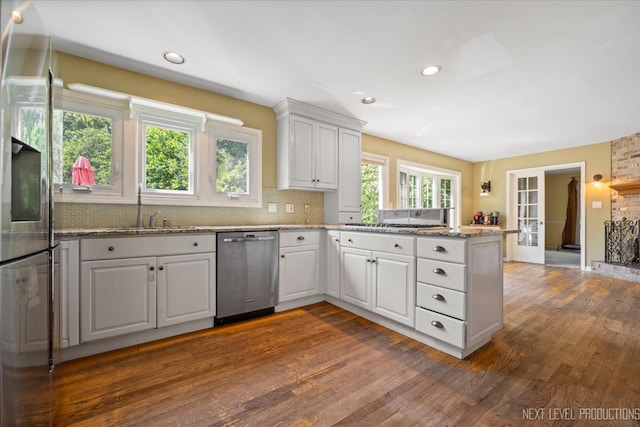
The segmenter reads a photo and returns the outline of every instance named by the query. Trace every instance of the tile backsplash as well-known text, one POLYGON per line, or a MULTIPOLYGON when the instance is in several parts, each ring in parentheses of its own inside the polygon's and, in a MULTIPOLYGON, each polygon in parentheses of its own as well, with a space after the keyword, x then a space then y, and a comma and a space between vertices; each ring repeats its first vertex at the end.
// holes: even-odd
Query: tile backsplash
MULTIPOLYGON (((291 224, 322 224, 324 220, 323 210, 324 204, 323 192, 296 191, 292 190, 280 191, 274 188, 263 188, 263 208, 239 208, 192 206, 142 205, 142 213, 144 224, 148 226, 149 216, 158 210, 162 212, 157 215, 157 226, 162 226, 162 218, 168 218, 168 226, 201 226, 234 225, 291 224), (267 209, 268 203, 277 203, 277 213, 268 213, 267 209), (294 204, 294 213, 285 213, 285 204, 294 204), (311 206, 309 214, 304 213, 304 204, 311 206)), ((132 227, 136 226, 137 210, 136 204, 97 204, 75 203, 56 203, 54 225, 56 230, 122 227, 132 227)))

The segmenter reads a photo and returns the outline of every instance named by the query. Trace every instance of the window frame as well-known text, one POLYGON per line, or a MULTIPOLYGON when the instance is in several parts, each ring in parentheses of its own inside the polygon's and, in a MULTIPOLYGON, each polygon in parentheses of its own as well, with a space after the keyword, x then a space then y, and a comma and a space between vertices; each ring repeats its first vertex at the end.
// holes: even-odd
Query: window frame
POLYGON ((235 118, 134 96, 118 92, 80 84, 70 83, 67 89, 58 90, 54 99, 54 107, 77 113, 108 117, 112 119, 112 181, 113 190, 95 186, 73 189, 73 185, 56 185, 54 195, 54 202, 136 204, 139 184, 143 182, 142 199, 143 204, 190 206, 262 207, 262 131, 244 126, 242 121, 235 118), (147 178, 143 176, 145 168, 144 147, 146 143, 145 126, 141 125, 141 120, 152 125, 181 131, 188 129, 191 134, 191 143, 190 157, 192 190, 187 193, 177 190, 159 190, 143 188, 147 178), (215 167, 211 170, 210 157, 215 163, 215 145, 210 147, 211 133, 223 132, 231 138, 249 142, 255 148, 250 150, 250 163, 249 167, 250 194, 231 199, 215 194, 215 167), (208 155, 213 148, 213 156, 208 155))
POLYGON ((136 146, 137 152, 136 158, 138 159, 136 179, 141 186, 141 194, 154 202, 164 203, 168 200, 180 201, 198 199, 198 187, 197 178, 200 166, 196 160, 198 156, 198 128, 201 124, 197 119, 191 116, 172 113, 146 106, 144 107, 134 107, 133 119, 136 123, 137 142, 136 146), (146 187, 146 128, 149 126, 189 133, 189 190, 174 190, 152 189, 146 187))
POLYGON ((215 201, 216 206, 257 207, 262 207, 262 131, 260 130, 230 125, 222 123, 213 122, 209 125, 207 130, 208 140, 208 157, 209 161, 207 170, 209 186, 208 196, 209 200, 215 201), (222 138, 247 143, 249 146, 249 194, 235 194, 231 197, 226 193, 217 192, 216 185, 217 151, 217 140, 222 138))
POLYGON ((102 201, 106 203, 114 203, 113 199, 122 198, 124 182, 123 177, 123 159, 124 133, 127 104, 121 101, 109 99, 88 94, 81 94, 64 89, 61 96, 54 97, 54 111, 66 111, 78 114, 83 114, 102 117, 111 119, 112 132, 111 161, 111 186, 91 186, 90 188, 67 183, 53 183, 55 197, 54 201, 67 202, 87 202, 94 203, 102 201))
POLYGON ((452 182, 451 189, 452 195, 449 209, 453 209, 453 213, 450 216, 450 226, 455 226, 460 223, 460 215, 459 208, 461 201, 461 179, 462 175, 460 172, 399 159, 397 161, 397 195, 396 199, 398 209, 422 209, 422 181, 424 177, 434 178, 433 200, 438 204, 429 208, 440 208, 441 192, 441 180, 449 178, 452 182), (409 182, 412 175, 418 177, 417 203, 418 207, 412 208, 408 208, 409 200, 409 182), (407 174, 407 187, 404 196, 401 182, 401 174, 407 174), (407 200, 407 206, 403 206, 402 201, 407 200))

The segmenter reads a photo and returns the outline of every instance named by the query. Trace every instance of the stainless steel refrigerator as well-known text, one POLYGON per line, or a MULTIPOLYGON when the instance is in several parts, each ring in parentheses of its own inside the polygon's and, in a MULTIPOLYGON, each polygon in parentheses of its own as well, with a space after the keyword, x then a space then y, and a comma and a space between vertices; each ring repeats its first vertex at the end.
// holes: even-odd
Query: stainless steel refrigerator
POLYGON ((0 347, 0 426, 30 425, 51 425, 53 418, 53 368, 57 355, 57 346, 54 337, 55 298, 52 277, 54 238, 52 230, 51 175, 52 151, 51 146, 52 86, 51 61, 52 55, 50 39, 33 5, 28 1, 1 0, 0 21, 2 25, 2 38, 0 112, 1 171, 0 176, 0 347))

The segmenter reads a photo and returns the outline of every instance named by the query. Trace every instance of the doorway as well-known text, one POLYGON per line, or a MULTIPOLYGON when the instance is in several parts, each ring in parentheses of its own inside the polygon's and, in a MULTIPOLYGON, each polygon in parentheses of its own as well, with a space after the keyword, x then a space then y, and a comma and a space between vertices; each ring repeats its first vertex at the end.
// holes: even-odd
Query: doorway
POLYGON ((584 162, 554 165, 536 168, 507 171, 507 208, 508 228, 519 229, 520 233, 507 235, 507 260, 585 269, 584 235, 585 237, 584 222, 584 162), (567 219, 568 185, 572 178, 577 191, 575 229, 571 244, 563 244, 563 233, 567 219))

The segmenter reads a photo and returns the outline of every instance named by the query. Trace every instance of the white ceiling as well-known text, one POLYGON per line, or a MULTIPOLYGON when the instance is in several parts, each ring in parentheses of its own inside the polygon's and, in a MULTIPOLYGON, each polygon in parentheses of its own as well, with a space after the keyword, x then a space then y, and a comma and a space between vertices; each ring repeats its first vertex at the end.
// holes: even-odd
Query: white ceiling
POLYGON ((33 0, 58 50, 271 107, 287 97, 366 120, 366 133, 474 162, 602 142, 640 132, 640 1, 206 1, 33 0), (187 58, 183 65, 168 64, 161 56, 165 50, 177 51, 187 58), (422 66, 440 64, 444 71, 428 79, 419 75, 422 66), (375 96, 378 102, 368 106, 359 102, 363 96, 375 96))

